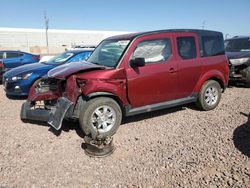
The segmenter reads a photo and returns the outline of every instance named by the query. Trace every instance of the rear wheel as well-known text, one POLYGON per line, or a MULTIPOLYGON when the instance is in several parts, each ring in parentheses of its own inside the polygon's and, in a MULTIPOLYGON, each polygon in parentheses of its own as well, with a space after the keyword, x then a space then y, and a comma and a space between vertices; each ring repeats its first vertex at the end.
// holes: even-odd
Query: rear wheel
POLYGON ((217 81, 211 80, 207 80, 202 87, 200 92, 198 96, 198 98, 196 104, 199 108, 206 111, 211 110, 217 107, 218 104, 220 100, 221 96, 221 89, 220 85, 217 81))
POLYGON ((96 139, 94 138, 103 139, 113 136, 115 134, 121 123, 122 117, 122 112, 120 107, 116 101, 110 98, 106 97, 100 97, 89 100, 85 105, 84 105, 80 113, 79 121, 80 123, 81 128, 87 136, 91 134, 92 139, 96 139))

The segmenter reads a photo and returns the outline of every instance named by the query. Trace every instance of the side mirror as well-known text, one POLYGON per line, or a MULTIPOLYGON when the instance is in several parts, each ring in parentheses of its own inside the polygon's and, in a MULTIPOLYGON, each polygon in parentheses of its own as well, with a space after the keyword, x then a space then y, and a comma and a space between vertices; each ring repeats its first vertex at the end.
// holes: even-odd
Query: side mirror
POLYGON ((145 66, 145 58, 136 58, 131 60, 130 61, 130 66, 133 67, 140 67, 145 66))

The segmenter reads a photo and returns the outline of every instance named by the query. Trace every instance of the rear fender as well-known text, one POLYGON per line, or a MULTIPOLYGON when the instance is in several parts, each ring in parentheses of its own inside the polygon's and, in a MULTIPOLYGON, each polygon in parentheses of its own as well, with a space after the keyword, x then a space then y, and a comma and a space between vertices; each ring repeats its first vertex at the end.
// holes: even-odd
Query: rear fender
POLYGON ((228 78, 225 78, 225 77, 220 71, 216 70, 212 70, 208 72, 203 75, 200 78, 195 87, 194 92, 195 93, 199 93, 201 89, 201 88, 206 81, 209 80, 214 80, 218 81, 224 91, 228 83, 228 78))

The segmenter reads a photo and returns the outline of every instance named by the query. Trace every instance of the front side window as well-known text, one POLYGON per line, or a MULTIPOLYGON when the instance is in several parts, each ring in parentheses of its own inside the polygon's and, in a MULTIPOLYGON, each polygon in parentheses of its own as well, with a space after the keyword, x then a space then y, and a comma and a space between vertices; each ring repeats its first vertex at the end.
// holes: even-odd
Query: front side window
POLYGON ((171 47, 171 43, 169 39, 158 39, 156 40, 151 40, 140 42, 137 46, 132 56, 132 59, 139 58, 144 58, 146 64, 155 63, 157 63, 165 61, 171 56, 172 52, 171 47))
POLYGON ((250 38, 245 38, 243 39, 232 39, 225 41, 225 50, 228 52, 235 52, 246 51, 250 51, 250 38))
POLYGON ((210 56, 214 56, 224 54, 224 48, 223 41, 222 37, 218 36, 203 36, 202 38, 203 54, 202 56, 205 57, 210 56))
POLYGON ((110 67, 116 67, 123 54, 130 42, 130 40, 104 40, 95 50, 89 58, 88 57, 88 62, 105 66, 110 67))
POLYGON ((195 38, 193 37, 178 37, 177 40, 178 52, 182 59, 191 59, 196 58, 197 55, 196 52, 195 38))
POLYGON ((3 59, 3 52, 0 52, 0 59, 3 59))
POLYGON ((19 53, 13 52, 7 52, 6 54, 6 58, 14 58, 19 57, 19 53))

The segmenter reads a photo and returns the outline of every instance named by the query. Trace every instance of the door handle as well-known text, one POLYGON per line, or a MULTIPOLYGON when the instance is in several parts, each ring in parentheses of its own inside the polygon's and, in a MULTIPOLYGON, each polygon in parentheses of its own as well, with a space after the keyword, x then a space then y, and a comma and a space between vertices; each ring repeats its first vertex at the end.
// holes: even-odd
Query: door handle
POLYGON ((177 71, 173 68, 170 68, 169 71, 169 73, 175 73, 177 71))

